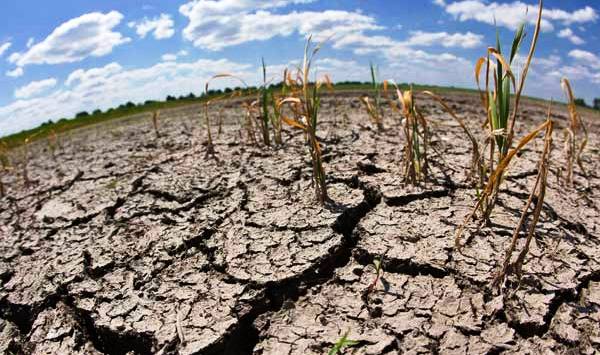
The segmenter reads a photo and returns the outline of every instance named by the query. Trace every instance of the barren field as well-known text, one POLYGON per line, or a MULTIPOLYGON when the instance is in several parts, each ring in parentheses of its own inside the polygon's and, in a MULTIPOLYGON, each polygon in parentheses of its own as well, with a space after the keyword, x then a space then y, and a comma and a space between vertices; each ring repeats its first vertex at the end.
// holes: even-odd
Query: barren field
MULTIPOLYGON (((321 208, 311 185, 311 165, 302 131, 285 127, 283 147, 272 148, 250 145, 238 122, 244 115, 238 101, 211 106, 217 160, 205 156, 206 131, 197 106, 162 112, 159 122, 161 136, 156 138, 149 115, 87 128, 61 136, 53 158, 45 140, 30 145, 27 169, 31 186, 23 186, 21 150, 11 152, 17 168, 3 177, 7 195, 0 202, 0 353, 53 354, 326 354, 344 333, 357 342, 343 353, 364 354, 527 354, 550 353, 596 354, 600 352, 600 119, 584 112, 590 131, 588 148, 583 156, 588 177, 576 167, 573 188, 557 181, 556 170, 564 165, 563 133, 568 114, 563 106, 554 106, 555 134, 545 202, 520 282, 512 276, 501 292, 490 287, 534 182, 543 140, 528 147, 509 168, 490 225, 465 234, 463 250, 454 249, 454 233, 476 201, 476 191, 467 181, 472 148, 461 127, 434 102, 419 96, 416 102, 430 122, 432 133, 429 180, 417 187, 403 183, 401 167, 403 141, 398 117, 386 108, 384 133, 374 130, 356 92, 324 97, 318 134, 322 143, 330 202, 321 208), (381 279, 377 279, 374 260, 383 259, 381 279), (224 120, 223 131, 217 135, 219 110, 224 120)), ((482 142, 485 130, 478 128, 486 115, 475 95, 448 92, 444 96, 482 142)), ((546 119, 545 105, 526 101, 516 127, 517 139, 546 119)))

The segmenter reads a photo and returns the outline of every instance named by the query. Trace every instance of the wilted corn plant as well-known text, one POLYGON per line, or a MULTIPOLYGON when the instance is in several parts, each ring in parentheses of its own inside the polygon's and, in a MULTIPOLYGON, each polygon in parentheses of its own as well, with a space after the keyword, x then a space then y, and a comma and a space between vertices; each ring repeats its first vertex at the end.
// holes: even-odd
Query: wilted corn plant
POLYGON ((288 72, 286 68, 283 74, 283 80, 281 84, 281 92, 277 95, 271 90, 269 103, 270 102, 273 113, 271 116, 271 120, 274 140, 276 145, 283 145, 282 136, 282 120, 281 107, 279 104, 279 102, 288 96, 289 90, 287 83, 288 72))
POLYGON ((321 146, 318 141, 317 134, 318 115, 320 106, 320 88, 324 82, 315 80, 314 84, 310 82, 310 71, 314 56, 318 53, 322 44, 313 45, 309 36, 305 46, 303 62, 301 67, 298 67, 297 75, 295 80, 291 80, 291 76, 288 77, 288 84, 291 89, 291 95, 279 101, 278 105, 280 109, 285 105, 289 106, 293 114, 293 118, 282 115, 282 121, 293 127, 302 129, 305 133, 307 140, 312 163, 312 182, 314 186, 317 199, 321 204, 325 203, 328 199, 326 184, 326 177, 323 165, 321 146))
MULTIPOLYGON (((403 116, 402 127, 406 142, 404 149, 403 170, 404 179, 414 185, 422 181, 427 177, 428 169, 428 163, 427 148, 429 144, 430 134, 427 122, 416 106, 412 88, 403 92, 400 89, 392 80, 388 81, 395 87, 396 93, 402 108, 401 112, 403 116)), ((397 105, 392 104, 393 110, 398 110, 397 105)))
MULTIPOLYGON (((519 112, 519 104, 531 61, 535 52, 541 26, 541 19, 544 1, 540 0, 538 16, 534 33, 527 58, 520 74, 518 83, 511 67, 525 36, 523 23, 516 32, 512 43, 509 61, 503 57, 498 34, 496 47, 488 48, 486 57, 479 58, 475 67, 475 74, 476 80, 484 107, 487 113, 487 120, 486 124, 489 128, 489 134, 484 149, 489 145, 489 165, 487 170, 494 174, 494 159, 497 159, 498 164, 505 158, 512 143, 514 135, 514 125, 519 112), (480 81, 480 76, 484 63, 486 67, 485 76, 485 92, 481 92, 480 81), (511 87, 514 91, 514 103, 511 111, 511 87), (490 89, 490 76, 492 77, 493 87, 490 89)), ((498 194, 502 176, 496 181, 490 194, 484 194, 485 199, 480 205, 483 216, 482 220, 488 222, 498 194)))
POLYGON ((549 108, 547 121, 519 142, 516 149, 510 152, 505 158, 508 162, 503 161, 499 164, 507 164, 515 153, 530 140, 542 132, 544 132, 545 138, 544 148, 538 164, 538 174, 530 195, 524 207, 519 221, 513 232, 510 244, 506 251, 504 260, 500 269, 494 278, 492 286, 497 287, 503 284, 510 270, 516 274, 519 279, 522 274, 522 269, 525 258, 529 250, 530 244, 534 236, 536 226, 539 220, 544 201, 546 188, 549 162, 552 145, 553 122, 550 119, 550 108, 549 108), (519 235, 526 221, 532 203, 534 204, 532 217, 527 231, 526 242, 514 263, 511 263, 512 255, 516 248, 519 235))
POLYGON ((160 137, 159 127, 158 120, 160 113, 160 111, 154 111, 152 115, 152 122, 155 133, 156 139, 159 139, 160 137))
POLYGON ((568 101, 569 123, 568 127, 565 130, 565 144, 564 148, 566 157, 565 178, 565 182, 569 185, 573 185, 573 170, 576 162, 584 175, 587 175, 586 171, 583 166, 581 156, 587 145, 588 139, 588 132, 584 121, 577 111, 575 103, 575 98, 569 81, 566 77, 561 80, 561 85, 564 91, 568 101))
MULTIPOLYGON (((522 265, 535 231, 536 226, 542 209, 547 179, 548 164, 552 141, 553 123, 550 119, 550 107, 547 120, 520 140, 515 148, 511 148, 514 135, 514 125, 518 111, 519 102, 530 63, 534 53, 540 29, 543 6, 543 2, 540 0, 539 9, 536 26, 529 53, 521 73, 518 86, 508 63, 501 55, 499 43, 496 49, 492 48, 488 49, 488 57, 480 59, 477 63, 475 71, 478 81, 482 63, 487 63, 486 76, 486 93, 481 97, 487 110, 491 134, 490 174, 486 184, 470 214, 466 218, 456 231, 455 244, 459 250, 461 246, 460 240, 467 225, 473 220, 478 220, 480 225, 483 221, 488 221, 506 170, 514 157, 529 143, 543 132, 545 136, 545 144, 538 166, 538 174, 529 199, 526 204, 519 222, 514 231, 512 240, 507 250, 502 268, 495 276, 493 286, 500 285, 508 273, 512 254, 516 246, 517 239, 526 220, 532 203, 535 202, 533 214, 527 235, 527 241, 512 269, 520 276, 522 265), (490 55, 496 57, 496 68, 501 69, 493 74, 495 87, 493 91, 489 91, 489 70, 491 66, 490 55), (514 104, 509 124, 510 94, 510 82, 515 90, 514 104), (493 169, 494 156, 493 151, 494 142, 498 149, 498 165, 493 169), (476 218, 477 211, 481 209, 482 213, 480 217, 476 218)), ((511 62, 516 54, 524 36, 523 27, 520 27, 514 39, 511 54, 511 62)))
POLYGON ((370 66, 370 70, 372 82, 371 82, 373 97, 372 101, 368 94, 361 97, 361 99, 371 120, 376 127, 378 131, 383 131, 383 111, 381 105, 381 97, 382 87, 386 84, 385 82, 382 84, 378 82, 377 73, 377 69, 371 62, 370 66))

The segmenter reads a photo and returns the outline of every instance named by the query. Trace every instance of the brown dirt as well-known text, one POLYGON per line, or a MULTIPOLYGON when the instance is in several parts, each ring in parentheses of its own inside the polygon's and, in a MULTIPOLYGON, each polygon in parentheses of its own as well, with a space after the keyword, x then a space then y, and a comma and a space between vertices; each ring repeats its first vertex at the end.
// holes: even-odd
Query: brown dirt
MULTIPOLYGON (((396 119, 387 112, 385 133, 373 132, 356 96, 337 96, 340 106, 334 116, 331 96, 325 99, 319 135, 322 139, 331 202, 320 208, 310 185, 310 165, 301 132, 285 129, 285 146, 274 150, 250 146, 240 139, 238 122, 243 112, 229 102, 223 132, 216 140, 218 160, 205 158, 204 134, 196 106, 161 113, 161 138, 155 138, 150 116, 96 126, 62 136, 55 160, 44 141, 30 146, 29 177, 33 184, 24 187, 19 150, 11 154, 18 168, 2 177, 8 193, 0 202, 0 353, 149 354, 324 354, 346 332, 359 343, 351 349, 357 354, 600 353, 600 200, 599 117, 587 116, 591 132, 585 163, 589 176, 576 169, 576 186, 566 187, 556 181, 555 170, 563 164, 562 133, 567 113, 559 107, 554 115, 557 125, 549 185, 540 222, 519 284, 513 276, 500 294, 489 287, 536 175, 536 158, 543 148, 542 141, 528 148, 511 167, 490 226, 467 233, 463 251, 453 249, 454 232, 472 206, 476 195, 465 177, 470 163, 470 147, 459 126, 433 103, 423 98, 418 104, 432 121, 433 137, 431 156, 431 178, 419 187, 407 186, 401 179, 402 140, 396 119), (371 293, 364 292, 376 277, 373 261, 383 255, 384 274, 371 293), (348 114, 349 124, 343 124, 342 115, 348 114)), ((475 131, 483 115, 474 96, 456 93, 445 96, 475 131)), ((545 107, 531 102, 526 105, 517 130, 517 138, 544 119, 545 107)))

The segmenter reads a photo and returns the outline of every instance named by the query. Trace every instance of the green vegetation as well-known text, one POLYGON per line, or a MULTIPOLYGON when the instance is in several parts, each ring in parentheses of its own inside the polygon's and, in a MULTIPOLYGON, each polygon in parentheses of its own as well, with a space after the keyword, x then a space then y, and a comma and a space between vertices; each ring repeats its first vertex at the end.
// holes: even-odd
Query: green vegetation
POLYGON ((377 74, 377 69, 371 62, 370 66, 371 80, 372 93, 373 97, 372 104, 371 99, 368 94, 361 97, 361 99, 371 120, 379 131, 383 131, 383 111, 381 107, 381 98, 382 86, 385 92, 386 83, 382 84, 378 81, 377 74))
POLYGON ((359 344, 359 342, 355 340, 352 340, 348 339, 348 335, 350 331, 351 330, 347 330, 342 336, 334 345, 332 349, 328 352, 328 355, 334 355, 341 354, 341 352, 344 348, 354 346, 359 344))

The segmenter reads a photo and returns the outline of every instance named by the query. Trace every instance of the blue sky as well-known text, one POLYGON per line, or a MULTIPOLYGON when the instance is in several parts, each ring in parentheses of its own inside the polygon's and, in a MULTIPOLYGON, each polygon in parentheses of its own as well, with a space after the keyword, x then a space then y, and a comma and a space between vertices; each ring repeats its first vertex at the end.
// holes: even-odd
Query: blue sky
MULTIPOLYGON (((369 79, 368 63, 372 61, 380 67, 381 78, 395 81, 474 87, 473 64, 494 42, 497 27, 507 48, 515 27, 523 20, 528 22, 530 40, 537 4, 534 0, 512 1, 460 0, 387 1, 379 0, 138 0, 51 1, 1 1, 2 25, 0 32, 0 136, 36 126, 43 122, 72 116, 78 111, 110 108, 128 101, 141 102, 147 99, 162 99, 169 94, 201 93, 205 81, 215 73, 234 72, 252 84, 261 79, 258 68, 262 56, 269 65, 270 77, 279 78, 283 69, 301 56, 305 38, 311 34, 318 40, 328 38, 326 47, 319 55, 318 72, 330 74, 334 81, 369 79)), ((587 98, 600 97, 600 5, 594 0, 545 1, 543 30, 526 90, 529 95, 563 100, 559 79, 565 76, 571 79, 577 96, 587 98)), ((525 56, 529 41, 521 51, 525 56)))

